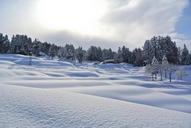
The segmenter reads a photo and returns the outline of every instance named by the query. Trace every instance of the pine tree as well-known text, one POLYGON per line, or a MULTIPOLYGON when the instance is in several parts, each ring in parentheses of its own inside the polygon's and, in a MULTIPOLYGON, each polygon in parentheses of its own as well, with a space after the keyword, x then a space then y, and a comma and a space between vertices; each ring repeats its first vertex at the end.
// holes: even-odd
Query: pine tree
POLYGON ((145 42, 145 43, 143 47, 143 53, 144 59, 146 64, 151 64, 153 56, 151 44, 149 40, 148 40, 146 41, 145 42))
POLYGON ((10 50, 10 42, 7 35, 3 36, 4 35, 0 33, 0 53, 8 53, 10 50))
POLYGON ((80 48, 76 49, 76 57, 79 63, 82 63, 85 53, 83 49, 81 48, 83 47, 78 47, 80 48))
POLYGON ((91 46, 88 50, 87 53, 87 59, 91 61, 102 61, 103 60, 102 57, 102 51, 100 47, 91 46))
POLYGON ((42 42, 37 41, 37 40, 36 38, 33 42, 32 50, 32 54, 36 56, 40 56, 40 43, 42 42))
POLYGON ((181 64, 185 65, 189 64, 188 60, 189 58, 189 52, 185 44, 184 43, 184 47, 181 55, 181 64))
POLYGON ((118 51, 116 55, 115 53, 114 60, 116 63, 120 63, 123 62, 123 58, 121 46, 120 48, 119 46, 118 51))
POLYGON ((28 55, 29 47, 28 49, 29 44, 33 43, 32 42, 31 38, 26 36, 27 35, 18 35, 14 36, 14 34, 11 41, 11 53, 17 54, 21 54, 28 55))
POLYGON ((123 62, 128 63, 129 63, 133 60, 131 60, 131 56, 132 56, 130 51, 128 47, 127 49, 124 45, 122 48, 122 54, 123 62))
POLYGON ((113 53, 111 49, 112 48, 108 49, 103 49, 102 52, 102 59, 105 60, 113 59, 114 57, 113 58, 113 53))
POLYGON ((154 56, 152 60, 151 66, 152 70, 152 76, 155 76, 155 79, 157 79, 157 75, 159 72, 159 70, 160 66, 159 68, 159 63, 155 56, 154 56))
POLYGON ((153 37, 151 40, 147 40, 145 43, 143 48, 144 52, 144 59, 147 64, 150 64, 152 62, 152 58, 155 56, 158 60, 160 63, 162 60, 162 58, 165 54, 168 59, 170 63, 176 64, 178 61, 178 48, 176 47, 176 43, 172 41, 170 37, 169 36, 165 37, 160 37, 161 36, 157 37, 153 37))
POLYGON ((68 59, 69 60, 75 60, 75 49, 73 45, 71 44, 66 44, 64 48, 64 58, 68 59))
POLYGON ((51 45, 49 49, 49 56, 52 60, 57 54, 57 48, 56 50, 57 47, 55 45, 51 45))
POLYGON ((139 48, 135 48, 132 53, 133 59, 133 64, 136 66, 143 66, 144 64, 143 55, 143 51, 139 48))
POLYGON ((162 69, 164 70, 165 74, 165 78, 167 78, 167 72, 169 65, 169 63, 166 56, 164 54, 162 61, 162 69))
MULTIPOLYGON (((82 58, 84 59, 92 61, 102 61, 110 59, 114 59, 115 62, 120 63, 122 62, 134 64, 136 66, 142 66, 147 64, 151 64, 152 62, 153 57, 154 57, 160 62, 158 63, 162 63, 164 55, 166 56, 166 61, 167 59, 170 64, 185 64, 183 65, 191 64, 191 52, 190 55, 187 48, 185 44, 184 47, 181 51, 181 49, 176 47, 176 43, 172 41, 170 37, 169 36, 163 37, 160 36, 156 37, 155 36, 149 40, 145 41, 145 43, 143 47, 143 50, 139 48, 132 51, 131 52, 128 48, 124 46, 119 48, 117 53, 112 51, 111 49, 103 49, 103 50, 99 47, 91 46, 87 51, 83 50, 84 57, 82 58)), ((13 35, 11 40, 10 42, 7 35, 0 34, 0 53, 6 53, 19 54, 28 55, 41 56, 41 55, 45 56, 49 56, 52 58, 57 57, 57 56, 61 59, 66 59, 74 61, 78 56, 79 58, 79 52, 77 55, 75 48, 72 44, 67 44, 63 47, 52 44, 45 42, 43 43, 35 39, 32 43, 32 39, 26 35, 13 35)))

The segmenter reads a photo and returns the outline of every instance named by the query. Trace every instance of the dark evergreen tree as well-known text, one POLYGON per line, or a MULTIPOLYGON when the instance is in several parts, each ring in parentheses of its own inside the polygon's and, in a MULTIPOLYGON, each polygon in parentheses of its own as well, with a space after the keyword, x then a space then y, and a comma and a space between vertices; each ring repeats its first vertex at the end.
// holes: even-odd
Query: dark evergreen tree
POLYGON ((32 54, 36 56, 40 56, 40 52, 41 48, 40 50, 41 42, 36 39, 33 41, 32 52, 32 54))
POLYGON ((52 59, 57 56, 58 50, 57 46, 53 44, 53 45, 50 46, 49 51, 49 57, 52 59))
POLYGON ((7 53, 18 54, 40 56, 48 56, 53 59, 54 57, 58 57, 61 59, 67 59, 74 61, 76 58, 80 63, 82 60, 97 61, 103 61, 107 60, 112 59, 117 63, 126 62, 124 63, 129 63, 133 64, 137 66, 143 66, 141 65, 151 64, 152 62, 153 57, 157 57, 155 58, 160 62, 158 63, 162 63, 162 59, 165 55, 170 64, 191 64, 191 52, 189 55, 189 52, 185 44, 183 49, 177 47, 175 42, 173 42, 169 36, 165 37, 157 36, 159 37, 154 37, 149 40, 145 41, 145 43, 143 47, 143 50, 139 48, 134 49, 132 52, 128 48, 124 46, 119 48, 117 52, 117 53, 112 51, 111 49, 103 49, 102 51, 101 47, 91 46, 87 51, 83 50, 82 51, 82 46, 77 49, 71 44, 66 44, 65 47, 61 47, 54 44, 51 44, 46 42, 42 43, 36 39, 32 42, 31 38, 25 35, 13 35, 11 41, 9 41, 9 39, 7 35, 0 34, 0 53, 7 53))
POLYGON ((26 36, 27 35, 18 35, 14 36, 14 34, 11 41, 11 53, 20 54, 28 55, 29 49, 30 44, 32 44, 32 42, 31 38, 26 36))
POLYGON ((0 53, 8 53, 10 50, 10 42, 7 35, 3 36, 4 35, 0 33, 0 53))
POLYGON ((143 52, 140 48, 135 48, 132 53, 133 55, 133 64, 136 66, 143 66, 144 65, 143 52))
POLYGON ((105 60, 113 59, 114 58, 113 53, 111 49, 112 48, 108 49, 103 49, 102 52, 102 59, 105 60))
POLYGON ((159 62, 161 62, 164 55, 166 56, 169 62, 170 63, 177 64, 178 62, 178 48, 176 47, 176 43, 170 40, 172 39, 168 36, 166 37, 162 37, 158 36, 160 37, 154 37, 150 40, 147 40, 145 43, 143 48, 144 52, 144 58, 146 63, 149 64, 151 63, 153 57, 155 56, 159 62))
POLYGON ((64 58, 72 60, 75 60, 75 49, 73 45, 71 44, 66 44, 64 48, 64 58))
POLYGON ((185 44, 184 43, 184 47, 181 54, 181 64, 185 65, 189 64, 189 52, 185 44))
POLYGON ((123 56, 121 47, 119 47, 118 50, 117 54, 115 54, 114 59, 116 63, 122 63, 123 61, 123 56))
POLYGON ((76 58, 80 64, 81 63, 82 63, 83 60, 85 55, 85 51, 81 48, 83 47, 78 47, 80 48, 76 49, 76 58))
POLYGON ((100 47, 91 46, 88 50, 87 53, 87 60, 92 61, 102 61, 103 60, 102 57, 102 51, 100 47))
POLYGON ((126 48, 124 45, 122 48, 122 54, 123 62, 127 63, 131 63, 132 62, 132 58, 131 55, 132 57, 131 53, 132 54, 129 49, 130 48, 126 48))

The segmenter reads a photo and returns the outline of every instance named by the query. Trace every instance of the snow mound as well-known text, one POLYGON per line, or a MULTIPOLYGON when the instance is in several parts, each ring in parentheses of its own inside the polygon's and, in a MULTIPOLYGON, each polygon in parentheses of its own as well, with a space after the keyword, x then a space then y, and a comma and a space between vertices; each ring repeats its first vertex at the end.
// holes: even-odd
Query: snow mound
MULTIPOLYGON (((55 67, 60 66, 71 66, 72 68, 73 64, 69 62, 67 62, 54 60, 50 60, 45 58, 32 57, 31 56, 32 60, 31 64, 34 66, 46 66, 44 67, 49 66, 49 67, 53 66, 55 67)), ((13 54, 8 54, 4 55, 0 55, 0 60, 3 61, 1 60, 8 61, 12 61, 13 64, 13 62, 20 65, 29 65, 29 63, 30 57, 28 56, 13 54)))
POLYGON ((113 128, 123 127, 138 128, 136 127, 151 128, 191 128, 191 66, 185 66, 188 75, 182 81, 174 80, 171 84, 167 81, 160 82, 158 81, 150 81, 150 79, 144 72, 144 68, 137 68, 127 64, 100 64, 96 65, 89 63, 74 65, 70 62, 55 60, 51 60, 44 58, 32 57, 32 65, 28 65, 29 57, 21 55, 0 55, 0 127, 19 127, 49 128, 72 127, 98 127, 102 128, 115 127, 113 128))
POLYGON ((4 85, 0 85, 0 127, 29 127, 40 128, 44 127, 49 128, 56 128, 65 127, 70 128, 81 127, 110 128, 126 127, 135 128, 140 128, 138 127, 147 128, 191 128, 191 115, 189 114, 173 111, 152 107, 148 106, 140 105, 128 102, 124 102, 116 100, 103 98, 95 96, 91 96, 74 93, 67 92, 63 90, 58 89, 50 90, 27 88, 4 85))
POLYGON ((66 75, 72 77, 98 77, 100 76, 96 73, 95 73, 88 71, 68 71, 70 72, 65 72, 66 75))

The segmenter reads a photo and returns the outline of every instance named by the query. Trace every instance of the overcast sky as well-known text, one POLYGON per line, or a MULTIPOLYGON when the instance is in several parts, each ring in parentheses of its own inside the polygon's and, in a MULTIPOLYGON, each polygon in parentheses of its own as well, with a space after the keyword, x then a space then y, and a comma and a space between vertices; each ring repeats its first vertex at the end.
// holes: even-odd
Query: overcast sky
POLYGON ((0 33, 11 35, 14 34, 26 34, 34 38, 44 41, 61 45, 65 45, 65 43, 72 43, 78 46, 82 46, 86 48, 92 45, 98 45, 106 48, 110 47, 114 49, 121 45, 125 45, 130 48, 141 47, 146 39, 150 39, 152 36, 165 35, 163 36, 169 35, 178 42, 182 42, 187 43, 188 47, 191 48, 191 0, 0 0, 0 33))

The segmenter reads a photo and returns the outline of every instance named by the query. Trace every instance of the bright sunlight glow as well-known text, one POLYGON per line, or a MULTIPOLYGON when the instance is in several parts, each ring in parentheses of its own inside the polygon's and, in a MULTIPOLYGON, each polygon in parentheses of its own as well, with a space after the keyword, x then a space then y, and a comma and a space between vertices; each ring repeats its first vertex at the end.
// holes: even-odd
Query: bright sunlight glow
POLYGON ((131 0, 129 1, 127 6, 130 8, 134 8, 139 4, 140 0, 131 0))
POLYGON ((36 14, 38 23, 42 26, 47 29, 56 30, 66 30, 82 34, 93 34, 98 32, 100 27, 100 21, 107 11, 107 4, 106 0, 39 0, 37 1, 37 5, 36 14))

